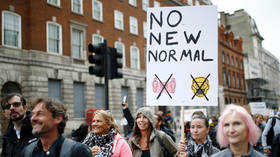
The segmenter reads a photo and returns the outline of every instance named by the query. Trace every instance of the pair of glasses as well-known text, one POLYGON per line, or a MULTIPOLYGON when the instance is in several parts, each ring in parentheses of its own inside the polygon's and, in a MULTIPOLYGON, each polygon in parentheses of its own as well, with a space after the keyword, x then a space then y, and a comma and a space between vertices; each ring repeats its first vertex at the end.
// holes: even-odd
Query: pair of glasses
POLYGON ((15 107, 19 107, 21 104, 21 102, 13 102, 15 103, 8 104, 4 106, 3 107, 4 110, 9 109, 10 109, 11 106, 15 107))

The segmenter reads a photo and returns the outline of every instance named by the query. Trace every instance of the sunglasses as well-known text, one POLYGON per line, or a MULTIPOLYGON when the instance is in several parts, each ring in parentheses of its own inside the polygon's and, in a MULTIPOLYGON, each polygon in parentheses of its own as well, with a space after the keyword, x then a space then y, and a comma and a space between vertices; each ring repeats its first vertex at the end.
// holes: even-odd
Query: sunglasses
POLYGON ((18 107, 23 103, 19 102, 13 102, 15 103, 8 104, 3 106, 3 108, 4 110, 9 109, 10 109, 11 106, 16 107, 18 107))

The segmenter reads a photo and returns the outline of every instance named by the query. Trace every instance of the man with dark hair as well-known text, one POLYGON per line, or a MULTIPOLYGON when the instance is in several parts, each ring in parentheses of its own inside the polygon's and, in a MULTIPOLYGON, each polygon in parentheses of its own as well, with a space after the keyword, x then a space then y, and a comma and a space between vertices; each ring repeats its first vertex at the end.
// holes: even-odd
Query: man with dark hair
POLYGON ((155 126, 157 130, 161 130, 162 131, 171 137, 174 142, 176 142, 176 139, 172 130, 169 129, 163 125, 163 119, 159 114, 155 114, 154 116, 155 122, 155 126))
POLYGON ((40 157, 44 156, 57 157, 75 157, 79 156, 84 157, 91 157, 92 155, 90 149, 85 145, 63 137, 62 134, 64 131, 68 117, 66 113, 66 110, 61 102, 55 99, 50 98, 46 99, 40 98, 35 101, 32 106, 32 112, 31 123, 33 128, 32 131, 33 134, 38 136, 39 140, 30 144, 30 145, 26 147, 22 153, 23 157, 40 157))
POLYGON ((31 114, 27 109, 26 101, 22 95, 18 93, 11 93, 7 95, 2 99, 1 106, 3 111, 2 112, 4 116, 5 117, 10 120, 9 123, 6 133, 3 136, 2 157, 16 157, 20 156, 20 154, 21 150, 33 140, 37 140, 36 139, 32 134, 32 127, 30 122, 31 114))

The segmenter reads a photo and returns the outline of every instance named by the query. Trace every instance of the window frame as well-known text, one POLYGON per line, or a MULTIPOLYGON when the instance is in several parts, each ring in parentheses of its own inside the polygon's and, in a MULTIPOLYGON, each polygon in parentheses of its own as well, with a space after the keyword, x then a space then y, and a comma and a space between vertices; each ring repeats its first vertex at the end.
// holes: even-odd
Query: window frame
POLYGON ((130 63, 130 68, 135 69, 141 70, 140 69, 140 51, 138 47, 136 46, 130 46, 130 61, 131 65, 130 63), (133 64, 132 64, 134 60, 133 56, 134 58, 133 53, 134 51, 131 50, 136 49, 137 50, 136 54, 137 53, 136 55, 137 59, 137 63, 135 63, 136 65, 136 67, 132 67, 133 64))
POLYGON ((103 43, 104 41, 104 37, 99 34, 92 34, 92 44, 100 44, 98 43, 94 43, 94 37, 100 37, 101 38, 101 42, 99 43, 103 43))
POLYGON ((2 45, 5 46, 15 48, 22 48, 22 35, 21 20, 21 16, 19 14, 12 12, 4 10, 2 12, 2 45), (5 32, 4 34, 5 30, 4 32, 5 25, 5 21, 4 18, 5 20, 4 16, 6 16, 3 14, 10 14, 14 16, 17 16, 18 18, 18 25, 19 23, 18 32, 18 37, 17 46, 9 45, 5 44, 5 32))
POLYGON ((75 11, 74 8, 74 0, 70 0, 72 1, 71 4, 71 8, 72 12, 79 14, 83 14, 83 0, 79 0, 80 4, 80 12, 75 11))
POLYGON ((46 37, 47 41, 47 52, 50 53, 55 54, 62 55, 63 37, 62 39, 62 28, 61 24, 51 21, 47 21, 46 25, 47 29, 47 33, 46 37), (49 50, 49 29, 48 25, 51 24, 58 26, 59 30, 59 47, 58 52, 54 52, 49 50))
POLYGON ((149 0, 142 0, 142 10, 146 12, 147 10, 148 7, 149 9, 149 0))
POLYGON ((118 45, 119 44, 122 48, 123 51, 121 52, 123 56, 122 57, 122 61, 123 67, 126 67, 126 58, 125 51, 125 47, 124 43, 120 42, 121 41, 117 41, 114 43, 114 47, 118 50, 116 45, 118 45))
POLYGON ((160 7, 160 2, 156 1, 154 1, 154 7, 160 7))
POLYGON ((97 0, 92 0, 92 17, 93 19, 98 21, 103 22, 103 6, 102 2, 101 2, 97 0), (94 13, 95 13, 94 5, 95 1, 98 5, 99 8, 100 6, 100 17, 96 17, 94 13))
POLYGON ((114 28, 115 28, 119 30, 124 30, 124 19, 123 12, 122 12, 118 10, 114 10, 114 28), (117 22, 119 20, 121 25, 119 26, 121 27, 118 27, 117 22))
POLYGON ((137 0, 128 0, 128 4, 134 7, 137 7, 137 0))
POLYGON ((85 34, 84 30, 78 29, 74 27, 71 27, 71 57, 79 59, 85 59, 85 54, 86 52, 84 48, 85 48, 85 40, 84 42, 85 38, 85 34), (81 41, 80 42, 80 50, 79 54, 80 52, 79 56, 81 57, 77 57, 72 54, 74 54, 73 47, 73 31, 75 31, 75 30, 80 32, 81 33, 80 36, 81 41))
POLYGON ((147 22, 145 21, 143 21, 143 35, 146 40, 147 38, 147 22))
POLYGON ((138 35, 138 21, 136 17, 130 16, 129 17, 129 32, 134 35, 138 35), (135 31, 137 32, 133 32, 133 28, 131 27, 135 27, 135 31))
POLYGON ((47 0, 47 3, 54 6, 59 7, 61 6, 61 4, 60 0, 57 0, 57 4, 53 3, 51 0, 47 0))

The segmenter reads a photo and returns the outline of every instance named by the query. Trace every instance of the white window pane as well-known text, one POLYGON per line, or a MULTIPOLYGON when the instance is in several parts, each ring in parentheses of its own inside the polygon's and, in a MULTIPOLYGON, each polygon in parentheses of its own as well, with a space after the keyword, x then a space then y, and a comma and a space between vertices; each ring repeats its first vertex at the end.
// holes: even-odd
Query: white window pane
POLYGON ((142 9, 145 11, 147 11, 147 9, 149 6, 149 0, 142 0, 142 9))
POLYGON ((60 34, 61 28, 60 29, 59 25, 52 23, 48 23, 48 51, 50 52, 54 52, 59 53, 60 51, 60 46, 62 45, 60 40, 61 40, 60 34))
POLYGON ((154 7, 160 7, 160 2, 156 1, 154 1, 154 7))
POLYGON ((48 3, 58 6, 60 6, 60 0, 48 0, 48 3))
POLYGON ((97 20, 102 21, 103 20, 102 15, 102 3, 100 1, 94 0, 93 1, 93 18, 97 20))
POLYGON ((138 69, 139 69, 138 64, 139 66, 139 52, 138 48, 133 46, 132 48, 131 46, 131 68, 138 69))
POLYGON ((117 52, 122 54, 123 55, 121 60, 120 58, 118 61, 123 63, 123 67, 125 67, 125 47, 123 43, 119 42, 115 42, 115 47, 117 50, 117 52))
POLYGON ((96 44, 103 43, 103 37, 99 35, 94 34, 93 37, 93 44, 96 44))
POLYGON ((129 4, 133 6, 137 7, 137 0, 129 0, 129 4))
POLYGON ((138 23, 136 18, 134 17, 130 17, 130 33, 137 35, 138 35, 138 23))
POLYGON ((20 21, 20 17, 11 13, 4 13, 4 19, 3 24, 4 22, 4 29, 3 27, 4 33, 4 44, 6 45, 19 47, 19 41, 20 25, 19 26, 20 21))
POLYGON ((147 37, 147 22, 143 22, 143 35, 146 39, 147 37))
POLYGON ((72 0, 73 10, 73 11, 78 13, 82 13, 81 9, 82 5, 82 0, 72 0))
POLYGON ((115 15, 115 28, 123 30, 123 13, 119 11, 116 10, 114 11, 115 15))
POLYGON ((73 30, 72 33, 72 56, 77 58, 81 58, 82 46, 82 31, 77 30, 73 30))

